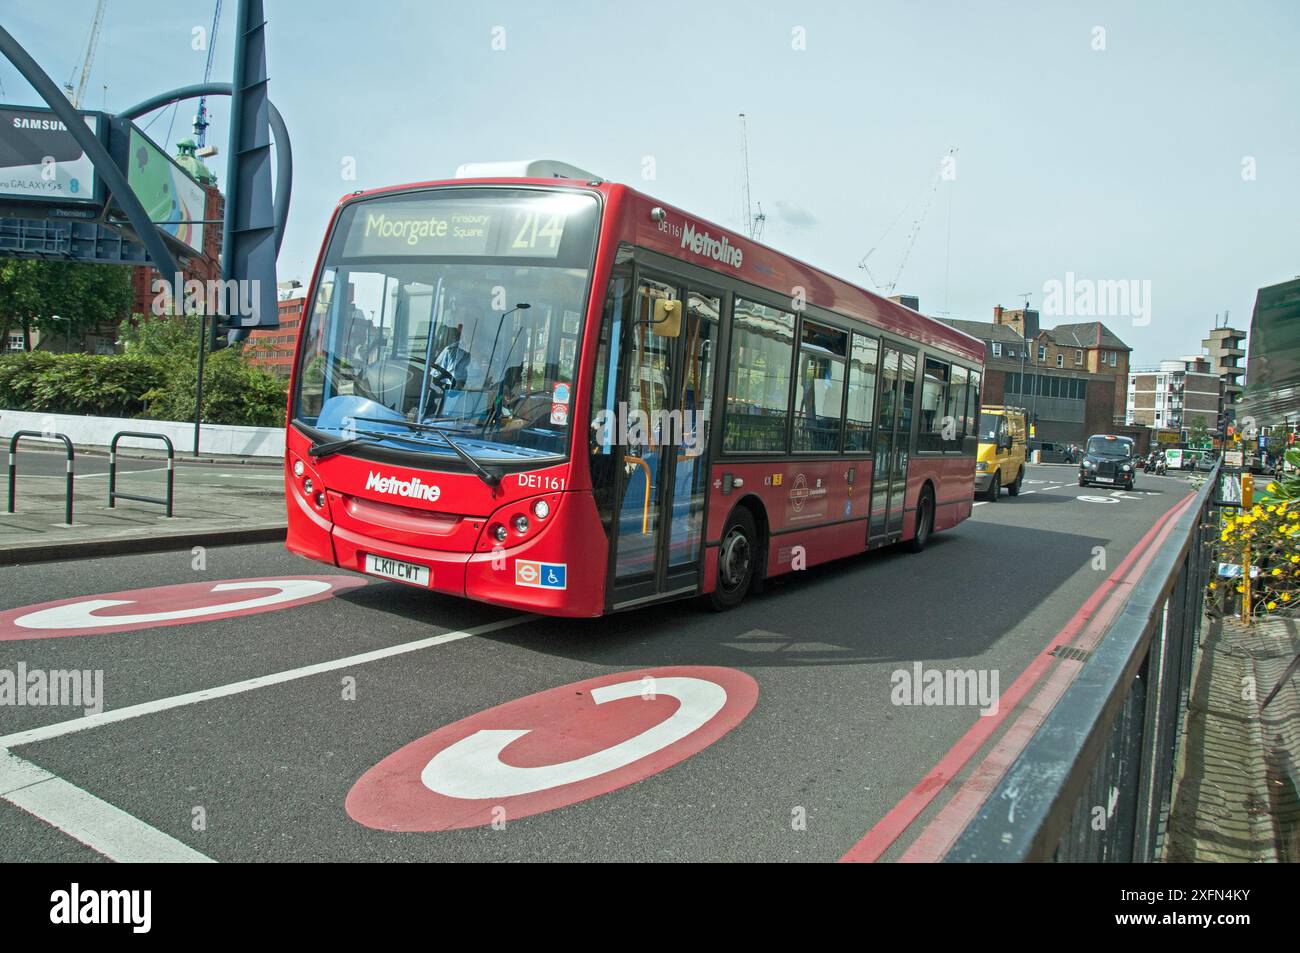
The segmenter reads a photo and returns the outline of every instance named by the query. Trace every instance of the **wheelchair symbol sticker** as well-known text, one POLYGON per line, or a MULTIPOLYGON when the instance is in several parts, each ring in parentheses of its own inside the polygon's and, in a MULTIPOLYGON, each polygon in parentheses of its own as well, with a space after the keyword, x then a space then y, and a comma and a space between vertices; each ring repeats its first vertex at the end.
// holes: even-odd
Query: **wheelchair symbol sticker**
POLYGON ((522 560, 516 560, 516 585, 534 588, 567 589, 567 564, 559 564, 522 560))

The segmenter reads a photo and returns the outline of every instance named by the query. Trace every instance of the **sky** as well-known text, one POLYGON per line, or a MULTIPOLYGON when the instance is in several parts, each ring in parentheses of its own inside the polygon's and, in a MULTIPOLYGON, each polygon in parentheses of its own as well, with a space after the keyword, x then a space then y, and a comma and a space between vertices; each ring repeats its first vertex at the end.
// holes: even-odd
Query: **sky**
MULTIPOLYGON (((288 124, 295 162, 291 215, 279 262, 280 279, 309 280, 334 203, 355 189, 449 177, 463 161, 555 158, 629 184, 700 217, 743 231, 741 119, 747 114, 750 193, 766 214, 763 242, 872 290, 918 296, 924 313, 990 322, 994 305, 1052 307, 1042 325, 1101 319, 1133 350, 1133 367, 1195 352, 1219 315, 1247 329, 1257 289, 1300 274, 1300 2, 934 2, 494 2, 266 0, 270 94, 288 124), (1129 305, 1072 299, 1077 316, 1053 289, 1067 284, 1077 293, 1090 283, 1126 282, 1129 305)), ((165 89, 201 81, 206 55, 194 38, 211 27, 213 0, 110 0, 83 106, 114 111, 165 89)), ((60 85, 79 73, 95 0, 0 1, 3 22, 60 85)), ((190 137, 194 102, 142 119, 159 142, 190 137)), ((226 0, 216 42, 213 79, 230 79, 235 0, 226 0)), ((0 102, 36 105, 37 96, 7 61, 1 61, 0 102)), ((212 99, 209 141, 222 151, 210 164, 224 183, 225 103, 212 99)))

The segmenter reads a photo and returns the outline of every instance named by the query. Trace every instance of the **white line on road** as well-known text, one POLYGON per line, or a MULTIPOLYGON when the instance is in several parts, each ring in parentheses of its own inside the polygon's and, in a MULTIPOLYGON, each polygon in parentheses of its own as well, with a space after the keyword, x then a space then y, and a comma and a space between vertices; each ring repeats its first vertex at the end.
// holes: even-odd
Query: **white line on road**
POLYGON ((22 731, 0 737, 0 750, 59 737, 88 729, 219 698, 227 697, 260 688, 284 683, 324 673, 410 653, 521 624, 538 618, 532 615, 521 615, 463 630, 459 630, 325 662, 318 663, 220 686, 129 706, 22 731))
POLYGON ((209 857, 101 799, 34 764, 0 749, 0 797, 115 862, 173 863, 178 862, 213 862, 209 857))
MULTIPOLYGON (((123 477, 129 475, 158 472, 166 472, 166 467, 155 468, 136 470, 129 470, 119 469, 117 475, 119 480, 123 477)), ((78 474, 73 477, 77 480, 91 478, 106 478, 110 475, 106 472, 78 474)))

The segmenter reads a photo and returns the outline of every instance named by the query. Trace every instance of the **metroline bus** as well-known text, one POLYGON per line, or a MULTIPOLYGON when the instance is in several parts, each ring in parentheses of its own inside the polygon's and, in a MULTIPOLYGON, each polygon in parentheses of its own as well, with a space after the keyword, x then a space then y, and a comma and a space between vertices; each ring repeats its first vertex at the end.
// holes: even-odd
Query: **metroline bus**
POLYGON ((457 596, 552 615, 588 617, 663 600, 704 595, 720 610, 735 605, 766 578, 901 541, 922 550, 932 533, 952 527, 972 513, 983 344, 955 329, 624 186, 605 182, 571 167, 530 163, 519 177, 470 177, 356 193, 339 201, 313 277, 291 385, 286 457, 289 550, 315 560, 457 596))

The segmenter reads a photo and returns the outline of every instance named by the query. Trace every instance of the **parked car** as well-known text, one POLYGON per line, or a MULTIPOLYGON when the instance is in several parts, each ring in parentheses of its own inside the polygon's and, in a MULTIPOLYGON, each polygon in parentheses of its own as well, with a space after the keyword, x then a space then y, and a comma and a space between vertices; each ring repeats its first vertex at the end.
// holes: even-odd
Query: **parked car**
POLYGON ((1088 439, 1083 458, 1080 464, 1078 484, 1082 487, 1094 484, 1119 486, 1128 489, 1134 488, 1136 468, 1132 462, 1132 440, 1114 435, 1093 435, 1088 439))

